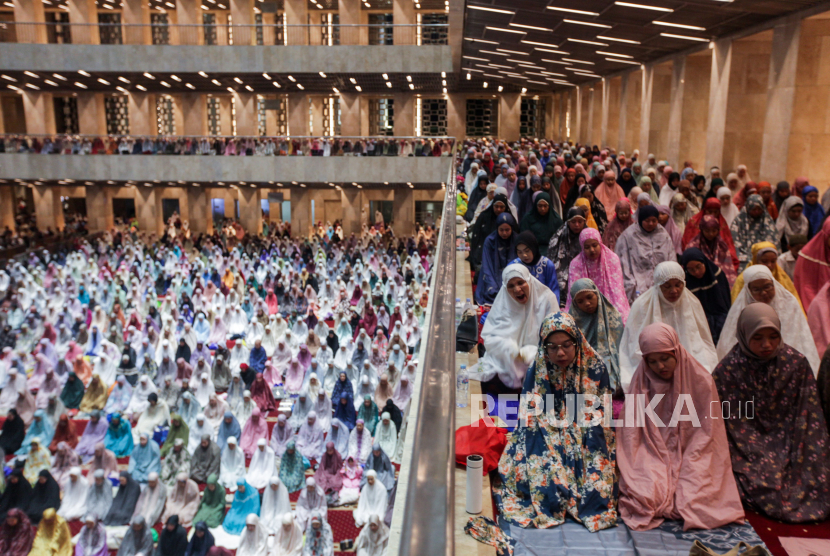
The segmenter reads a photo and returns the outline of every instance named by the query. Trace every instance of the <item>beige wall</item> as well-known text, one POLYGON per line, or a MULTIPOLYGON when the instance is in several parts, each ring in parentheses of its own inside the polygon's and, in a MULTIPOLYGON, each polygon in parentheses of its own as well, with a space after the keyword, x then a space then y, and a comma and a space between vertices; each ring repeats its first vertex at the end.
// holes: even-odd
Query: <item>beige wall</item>
MULTIPOLYGON (((672 62, 655 65, 652 95, 652 100, 650 116, 649 137, 649 151, 657 155, 658 160, 666 157, 670 108, 671 94, 672 62)), ((673 160, 671 164, 677 164, 673 160)), ((646 155, 649 153, 640 153, 646 155)))
POLYGON ((604 140, 605 144, 613 146, 619 150, 618 142, 620 127, 620 115, 621 95, 622 77, 618 77, 605 81, 608 88, 606 95, 608 108, 606 128, 604 140))
POLYGON ((780 178, 792 181, 799 176, 808 176, 811 183, 823 191, 830 185, 830 169, 826 162, 826 154, 830 148, 830 18, 812 18, 803 21, 802 25, 797 67, 796 88, 788 155, 787 176, 780 178))
POLYGON ((623 142, 621 146, 624 151, 629 154, 633 153, 633 149, 640 148, 641 152, 641 158, 647 157, 648 152, 642 152, 642 147, 639 146, 640 138, 641 110, 642 86, 642 71, 638 70, 629 74, 628 79, 624 105, 622 109, 626 111, 625 118, 625 127, 622 134, 623 142))
POLYGON ((731 170, 742 164, 746 164, 749 175, 756 179, 759 174, 766 112, 767 89, 772 41, 772 30, 733 42, 732 60, 731 64, 722 165, 731 170))
POLYGON ((684 90, 681 121, 680 152, 679 163, 687 160, 691 161, 698 172, 708 171, 705 167, 706 145, 706 136, 708 120, 707 115, 711 74, 711 56, 707 51, 704 55, 689 56, 686 61, 684 90))

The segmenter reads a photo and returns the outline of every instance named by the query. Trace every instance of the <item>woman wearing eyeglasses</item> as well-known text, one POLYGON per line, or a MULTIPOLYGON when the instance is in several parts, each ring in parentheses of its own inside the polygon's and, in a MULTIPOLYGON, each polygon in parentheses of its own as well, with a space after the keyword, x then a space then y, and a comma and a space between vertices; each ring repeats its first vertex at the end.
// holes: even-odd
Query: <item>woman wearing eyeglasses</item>
POLYGON ((756 264, 746 268, 743 274, 744 286, 735 298, 723 327, 717 348, 718 359, 722 360, 738 342, 738 320, 744 308, 755 302, 765 303, 773 308, 781 320, 782 341, 806 357, 814 374, 818 373, 820 358, 804 313, 799 302, 781 283, 776 280, 768 267, 763 264, 756 264))
POLYGON ((499 464, 500 482, 494 489, 501 515, 511 523, 521 527, 550 528, 563 524, 567 514, 593 532, 616 526, 618 517, 616 507, 618 487, 615 471, 616 448, 614 430, 604 425, 605 399, 610 400, 611 392, 608 372, 602 360, 587 341, 571 315, 559 311, 547 316, 542 324, 535 359, 526 376, 522 390, 522 395, 539 395, 538 402, 545 405, 521 411, 518 427, 510 434, 499 464), (575 400, 584 395, 597 396, 574 407, 575 400), (569 418, 569 410, 578 416, 569 418))

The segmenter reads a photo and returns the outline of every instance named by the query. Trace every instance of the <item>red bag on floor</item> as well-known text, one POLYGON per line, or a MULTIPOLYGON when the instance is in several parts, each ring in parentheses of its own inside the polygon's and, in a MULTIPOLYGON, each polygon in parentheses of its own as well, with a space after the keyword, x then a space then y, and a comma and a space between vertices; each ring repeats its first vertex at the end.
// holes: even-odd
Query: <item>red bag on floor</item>
POLYGON ((467 457, 474 454, 484 457, 483 475, 487 475, 491 471, 497 468, 501 456, 507 444, 507 430, 486 425, 484 419, 478 421, 477 428, 471 425, 462 427, 456 430, 455 439, 456 463, 466 466, 467 457))

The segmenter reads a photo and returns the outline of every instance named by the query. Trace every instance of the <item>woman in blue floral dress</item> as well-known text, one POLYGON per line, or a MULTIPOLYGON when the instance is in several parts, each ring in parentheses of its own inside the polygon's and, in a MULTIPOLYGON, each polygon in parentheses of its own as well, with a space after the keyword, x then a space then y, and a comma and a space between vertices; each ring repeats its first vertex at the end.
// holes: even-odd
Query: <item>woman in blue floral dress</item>
POLYGON ((615 526, 617 522, 618 483, 615 473, 615 437, 612 428, 604 426, 605 400, 610 400, 611 392, 608 372, 604 363, 587 341, 571 315, 559 311, 548 316, 541 325, 539 346, 535 362, 529 369, 524 382, 522 395, 554 396, 553 407, 545 407, 545 413, 520 418, 520 426, 508 436, 508 442, 499 464, 501 483, 493 488, 503 518, 521 527, 549 528, 563 524, 567 515, 581 523, 590 531, 594 532, 615 526), (574 405, 577 395, 594 395, 600 400, 592 406, 593 415, 586 414, 586 421, 599 416, 598 424, 581 425, 582 418, 569 419, 566 404, 566 396, 572 396, 574 405), (561 428, 554 422, 566 420, 567 424, 561 428))

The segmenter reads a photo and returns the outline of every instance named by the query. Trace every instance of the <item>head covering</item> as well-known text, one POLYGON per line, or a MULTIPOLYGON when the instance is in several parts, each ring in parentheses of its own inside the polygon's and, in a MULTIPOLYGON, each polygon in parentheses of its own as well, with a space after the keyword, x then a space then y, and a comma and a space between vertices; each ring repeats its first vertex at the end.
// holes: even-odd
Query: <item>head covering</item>
POLYGON ((825 212, 818 197, 818 188, 808 185, 802 189, 801 196, 804 201, 804 215, 808 221, 810 226, 810 233, 815 234, 821 229, 821 225, 825 218, 825 212), (807 203, 807 195, 811 193, 817 193, 817 198, 814 204, 807 203))
POLYGON ((749 196, 745 205, 731 225, 731 230, 739 261, 744 267, 751 258, 751 246, 757 243, 767 241, 775 243, 778 241, 778 232, 772 219, 768 213, 765 205, 760 195, 754 194, 749 196), (758 208, 763 209, 761 214, 757 219, 749 215, 750 211, 758 208))
POLYGON ((778 315, 781 320, 782 341, 798 351, 806 357, 813 371, 817 374, 820 361, 807 321, 797 299, 778 282, 774 278, 768 267, 759 264, 748 267, 744 274, 744 286, 733 302, 722 331, 717 348, 718 358, 723 360, 738 341, 738 322, 742 311, 748 306, 757 302, 750 292, 750 286, 753 282, 761 280, 768 280, 772 282, 775 289, 774 297, 769 304, 778 315))
POLYGON ((754 404, 754 418, 725 419, 732 465, 743 503, 750 509, 772 519, 790 522, 824 521, 830 514, 830 485, 822 479, 830 472, 830 446, 818 391, 815 387, 808 361, 786 341, 787 323, 778 320, 783 314, 765 303, 754 303, 741 309, 741 315, 734 324, 740 335, 739 345, 728 351, 713 375, 723 407, 737 407, 751 399, 754 404), (762 359, 751 353, 748 343, 752 335, 762 328, 773 328, 783 334, 782 342, 774 356, 762 359))
POLYGON ((206 556, 209 550, 214 546, 215 540, 208 528, 208 524, 204 521, 197 521, 194 527, 195 531, 188 543, 185 555, 188 556, 206 556), (195 533, 202 533, 201 537, 195 533))
POLYGON ((554 209, 551 203, 551 197, 547 192, 543 191, 536 193, 533 203, 533 208, 521 221, 521 230, 532 232, 540 244, 546 246, 555 232, 562 226, 562 221, 560 216, 554 209), (541 202, 545 202, 549 207, 548 213, 543 216, 539 213, 538 207, 541 202))
POLYGON ((50 555, 68 555, 73 553, 72 543, 70 530, 65 520, 56 514, 56 510, 52 508, 44 510, 32 545, 31 556, 50 555))
POLYGON ((633 223, 633 219, 631 215, 631 209, 628 201, 624 199, 620 199, 616 204, 612 218, 605 230, 602 237, 603 242, 609 249, 614 250, 617 240, 622 233, 633 223), (618 212, 628 213, 628 218, 625 220, 620 220, 617 216, 618 212))
POLYGON ((119 486, 117 493, 113 500, 109 513, 104 517, 104 525, 126 525, 134 513, 141 491, 140 485, 134 480, 129 472, 125 471, 120 471, 120 478, 126 479, 126 484, 119 486))
POLYGON ((633 303, 629 317, 629 322, 623 334, 620 351, 620 362, 623 387, 627 391, 628 385, 642 358, 635 339, 639 337, 644 328, 650 324, 660 322, 668 324, 677 332, 681 343, 709 372, 713 371, 718 362, 717 354, 704 310, 697 298, 685 286, 685 270, 677 262, 668 261, 659 264, 654 272, 654 285, 633 303), (677 279, 684 283, 684 287, 679 299, 672 303, 664 297, 660 286, 673 279, 677 279))
POLYGON ((33 541, 35 537, 35 529, 32 525, 27 515, 20 508, 10 508, 5 517, 14 517, 17 521, 16 526, 10 526, 6 520, 0 526, 0 550, 4 554, 11 556, 28 556, 32 547, 33 541))
MULTIPOLYGON (((582 251, 570 264, 569 281, 573 283, 582 278, 590 278, 597 288, 619 312, 623 325, 626 322, 630 308, 625 293, 623 277, 620 261, 617 255, 602 243, 602 238, 597 230, 590 228, 584 228, 580 234, 579 240, 582 251), (591 239, 598 242, 600 249, 600 257, 595 260, 589 260, 584 251, 584 244, 591 239)), ((572 303, 572 298, 569 290, 565 310, 569 309, 572 303)))
POLYGON ((671 353, 677 359, 673 377, 667 380, 654 373, 649 367, 645 359, 641 360, 629 386, 628 395, 644 395, 646 405, 659 394, 665 397, 655 405, 655 414, 667 427, 662 429, 652 418, 645 418, 642 426, 626 426, 618 429, 618 460, 621 492, 619 508, 626 525, 633 530, 647 530, 657 527, 666 519, 683 519, 683 530, 717 528, 743 519, 744 511, 732 471, 723 418, 700 408, 719 407, 718 391, 708 371, 683 347, 676 332, 666 323, 653 323, 643 329, 639 336, 640 351, 644 357, 653 353, 671 353), (692 412, 697 411, 700 427, 689 421, 678 422, 676 426, 669 426, 680 396, 686 396, 692 412))

